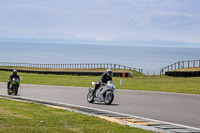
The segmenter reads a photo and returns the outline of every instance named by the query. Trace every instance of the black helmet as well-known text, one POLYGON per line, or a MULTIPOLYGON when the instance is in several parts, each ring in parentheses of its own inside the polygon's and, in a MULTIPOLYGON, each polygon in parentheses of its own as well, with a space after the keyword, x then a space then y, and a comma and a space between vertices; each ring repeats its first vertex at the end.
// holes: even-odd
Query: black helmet
POLYGON ((113 73, 111 69, 108 69, 106 72, 108 76, 112 77, 113 73))
POLYGON ((17 75, 17 70, 13 70, 13 74, 16 75, 17 75))

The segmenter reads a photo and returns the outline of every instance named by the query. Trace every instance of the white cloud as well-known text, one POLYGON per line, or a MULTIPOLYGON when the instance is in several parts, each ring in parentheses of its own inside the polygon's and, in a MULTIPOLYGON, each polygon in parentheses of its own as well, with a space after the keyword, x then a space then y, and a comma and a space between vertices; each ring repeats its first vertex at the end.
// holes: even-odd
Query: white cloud
POLYGON ((169 11, 156 10, 156 11, 149 12, 140 14, 135 14, 129 17, 128 21, 132 21, 135 22, 138 27, 146 27, 152 25, 156 26, 163 25, 161 26, 165 25, 168 26, 173 24, 174 25, 182 23, 194 20, 195 19, 199 19, 199 15, 196 15, 188 13, 181 12, 169 11), (177 23, 174 23, 175 22, 177 23))

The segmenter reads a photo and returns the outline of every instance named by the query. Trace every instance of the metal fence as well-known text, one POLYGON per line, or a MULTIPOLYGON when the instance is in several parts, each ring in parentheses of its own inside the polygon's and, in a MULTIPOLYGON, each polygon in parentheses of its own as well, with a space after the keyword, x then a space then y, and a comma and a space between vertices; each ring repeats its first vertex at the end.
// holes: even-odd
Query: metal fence
POLYGON ((160 75, 160 69, 142 69, 142 73, 145 75, 160 75))
POLYGON ((6 62, 0 62, 0 66, 7 67, 23 67, 34 68, 51 69, 111 69, 113 68, 118 69, 131 70, 136 71, 142 73, 142 69, 133 68, 117 64, 101 63, 93 63, 77 64, 42 64, 26 63, 22 63, 6 62))
POLYGON ((166 71, 172 71, 178 69, 185 68, 196 67, 200 67, 200 60, 191 60, 189 61, 180 61, 170 65, 166 67, 161 69, 160 71, 160 75, 164 74, 166 71))

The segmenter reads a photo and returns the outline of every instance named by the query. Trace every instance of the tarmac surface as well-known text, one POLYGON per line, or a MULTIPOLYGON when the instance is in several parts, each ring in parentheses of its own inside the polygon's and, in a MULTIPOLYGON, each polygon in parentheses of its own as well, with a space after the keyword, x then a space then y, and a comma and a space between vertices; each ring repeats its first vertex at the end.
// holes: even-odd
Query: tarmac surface
MULTIPOLYGON (((158 120, 168 122, 189 126, 197 128, 200 128, 200 95, 190 94, 171 93, 165 92, 146 91, 124 90, 116 89, 115 93, 114 91, 115 97, 113 103, 110 105, 105 105, 102 103, 96 102, 92 104, 87 102, 87 98, 88 88, 84 87, 55 86, 44 85, 21 84, 19 90, 18 96, 52 101, 83 106, 88 107, 100 109, 126 114, 158 120)), ((0 94, 7 95, 6 87, 7 83, 0 82, 0 94)))

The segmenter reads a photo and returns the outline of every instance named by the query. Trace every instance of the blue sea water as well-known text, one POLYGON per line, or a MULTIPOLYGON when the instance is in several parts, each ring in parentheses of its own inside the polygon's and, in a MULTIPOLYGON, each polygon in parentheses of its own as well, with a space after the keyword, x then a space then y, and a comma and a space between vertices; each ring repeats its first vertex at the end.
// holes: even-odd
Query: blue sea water
POLYGON ((85 63, 113 63, 127 66, 135 68, 146 69, 160 69, 178 61, 191 60, 200 60, 200 48, 196 47, 197 48, 185 47, 164 47, 142 46, 126 46, 106 45, 78 44, 62 43, 50 42, 52 43, 44 42, 31 42, 9 41, 0 41, 0 62, 9 62, 32 63, 45 63, 56 64, 85 63))

